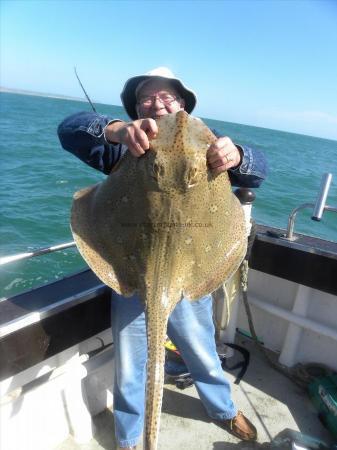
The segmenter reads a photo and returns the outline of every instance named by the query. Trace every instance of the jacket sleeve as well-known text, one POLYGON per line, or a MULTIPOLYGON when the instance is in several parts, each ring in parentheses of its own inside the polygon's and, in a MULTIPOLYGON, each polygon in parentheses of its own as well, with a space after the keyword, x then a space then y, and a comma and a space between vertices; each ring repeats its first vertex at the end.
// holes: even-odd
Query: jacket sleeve
POLYGON ((125 145, 119 144, 112 144, 107 142, 104 135, 104 128, 113 121, 106 116, 92 112, 79 112, 67 117, 58 127, 57 133, 62 147, 76 156, 81 160, 90 166, 108 175, 112 168, 118 161, 127 149, 125 145))
MULTIPOLYGON (((242 154, 242 162, 237 168, 228 170, 228 173, 232 186, 256 188, 259 187, 264 179, 266 178, 268 171, 267 161, 263 152, 257 149, 242 145, 234 144, 240 149, 242 154)), ((222 137, 216 130, 212 130, 217 137, 222 137)))
POLYGON ((242 187, 247 187, 256 188, 260 186, 262 182, 266 177, 268 171, 266 159, 264 155, 261 151, 257 149, 249 148, 251 147, 234 144, 241 149, 243 155, 241 164, 237 168, 228 170, 229 177, 232 185, 242 187))

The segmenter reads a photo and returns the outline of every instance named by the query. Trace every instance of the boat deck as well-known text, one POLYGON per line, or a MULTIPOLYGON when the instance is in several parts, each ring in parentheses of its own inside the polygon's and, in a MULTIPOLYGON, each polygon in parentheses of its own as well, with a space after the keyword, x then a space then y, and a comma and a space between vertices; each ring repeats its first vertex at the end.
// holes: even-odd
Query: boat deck
MULTIPOLYGON (((333 438, 320 422, 307 394, 299 387, 284 376, 273 369, 262 355, 254 347, 250 339, 237 335, 237 343, 250 350, 250 363, 246 373, 238 385, 232 384, 233 388, 233 399, 236 404, 258 428, 258 441, 254 443, 242 442, 211 421, 207 415, 199 399, 194 385, 181 391, 168 381, 165 385, 158 450, 199 450, 264 449, 273 448, 270 443, 274 438, 286 429, 294 430, 319 439, 331 444, 333 438)), ((89 443, 83 444, 76 443, 71 436, 54 450, 114 450, 116 446, 114 435, 114 425, 113 414, 109 409, 93 418, 95 430, 94 437, 89 443)), ((233 367, 235 363, 242 359, 242 355, 236 351, 234 356, 228 360, 228 366, 233 367)), ((235 372, 228 371, 227 376, 233 384, 237 375, 237 369, 235 372)), ((279 449, 286 450, 289 446, 283 445, 279 449)), ((141 442, 136 449, 142 449, 141 442)))

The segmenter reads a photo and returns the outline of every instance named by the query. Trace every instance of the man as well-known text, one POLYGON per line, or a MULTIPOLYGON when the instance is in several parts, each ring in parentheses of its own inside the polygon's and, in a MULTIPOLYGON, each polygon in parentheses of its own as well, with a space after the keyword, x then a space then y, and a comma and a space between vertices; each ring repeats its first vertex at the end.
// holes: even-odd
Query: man
MULTIPOLYGON (((189 89, 166 68, 158 68, 145 75, 130 78, 126 83, 121 95, 122 102, 132 121, 127 123, 94 113, 79 113, 66 118, 57 129, 63 147, 94 168, 108 174, 124 152, 129 151, 137 158, 149 150, 149 140, 155 137, 158 131, 156 121, 159 117, 185 109, 188 113, 192 112, 196 104, 196 95, 189 89)), ((229 384, 225 377, 216 351, 212 315, 212 300, 210 294, 194 302, 183 299, 176 307, 169 318, 168 327, 168 336, 178 347, 193 378, 200 397, 210 417, 240 438, 246 440, 255 440, 257 434, 254 425, 233 405, 229 384)), ((112 325, 115 349, 114 408, 116 438, 120 449, 134 449, 142 434, 144 416, 146 361, 147 351, 145 321, 143 305, 136 295, 127 300, 113 292, 112 297, 112 325)), ((266 170, 264 156, 259 152, 243 146, 237 146, 227 137, 219 137, 215 143, 208 148, 207 160, 210 170, 215 174, 228 171, 232 184, 250 187, 258 187, 265 176, 266 170)))

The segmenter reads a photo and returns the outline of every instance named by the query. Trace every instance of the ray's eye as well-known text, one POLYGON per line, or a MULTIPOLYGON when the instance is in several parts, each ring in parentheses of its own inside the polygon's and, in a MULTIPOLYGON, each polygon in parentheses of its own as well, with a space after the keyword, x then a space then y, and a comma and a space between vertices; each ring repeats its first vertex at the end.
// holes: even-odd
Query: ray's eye
POLYGON ((188 187, 192 187, 198 183, 200 181, 201 177, 201 172, 199 168, 200 167, 194 166, 190 168, 187 173, 187 183, 188 187))
POLYGON ((159 178, 164 176, 164 166, 158 163, 159 162, 154 162, 152 166, 152 172, 151 176, 156 180, 160 179, 159 178))

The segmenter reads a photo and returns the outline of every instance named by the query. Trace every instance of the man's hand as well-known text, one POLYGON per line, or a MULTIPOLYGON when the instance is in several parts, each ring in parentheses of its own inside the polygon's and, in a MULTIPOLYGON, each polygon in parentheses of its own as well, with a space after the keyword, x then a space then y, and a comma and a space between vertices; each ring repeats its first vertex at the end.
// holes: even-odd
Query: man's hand
POLYGON ((110 142, 125 144, 133 155, 136 157, 142 156, 149 147, 149 140, 155 138, 158 131, 157 125, 154 119, 146 118, 127 123, 125 122, 114 122, 105 128, 105 137, 110 142))
POLYGON ((231 168, 236 168, 241 162, 242 158, 240 150, 237 148, 229 137, 222 137, 217 139, 217 141, 210 146, 207 152, 207 162, 209 167, 214 175, 218 174, 227 170, 231 168))

